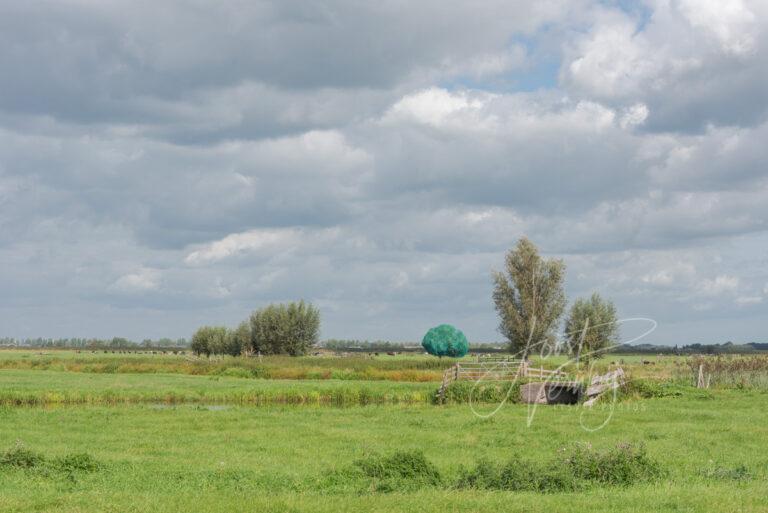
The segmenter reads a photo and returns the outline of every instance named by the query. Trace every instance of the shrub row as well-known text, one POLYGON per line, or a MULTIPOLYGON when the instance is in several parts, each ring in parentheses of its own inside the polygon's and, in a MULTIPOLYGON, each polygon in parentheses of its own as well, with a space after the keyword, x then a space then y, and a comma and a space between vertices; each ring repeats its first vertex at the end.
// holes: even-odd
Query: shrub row
POLYGON ((594 450, 590 445, 578 444, 564 450, 554 459, 544 462, 517 457, 513 457, 501 464, 480 460, 471 468, 460 467, 457 479, 447 479, 440 472, 420 451, 400 451, 388 456, 372 455, 353 463, 360 473, 370 481, 368 488, 380 492, 403 491, 427 486, 460 489, 520 491, 532 491, 546 493, 574 491, 596 486, 625 486, 656 479, 664 475, 661 465, 648 455, 644 446, 624 443, 605 451, 594 450))
POLYGON ((48 458, 42 454, 26 448, 22 443, 18 442, 15 446, 6 450, 0 457, 0 471, 14 469, 40 472, 44 474, 57 473, 62 473, 70 475, 80 472, 95 472, 104 466, 87 453, 74 453, 60 457, 48 458))

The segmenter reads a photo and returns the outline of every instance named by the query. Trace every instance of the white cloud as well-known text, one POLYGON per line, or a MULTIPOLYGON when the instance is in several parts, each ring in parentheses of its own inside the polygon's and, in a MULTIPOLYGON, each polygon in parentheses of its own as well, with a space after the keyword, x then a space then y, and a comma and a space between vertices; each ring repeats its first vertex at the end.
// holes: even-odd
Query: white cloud
POLYGON ((430 88, 404 97, 392 106, 384 116, 383 121, 389 123, 400 121, 413 121, 437 127, 444 127, 448 125, 460 126, 464 128, 481 125, 479 112, 488 101, 477 97, 471 97, 467 92, 452 93, 444 89, 436 88, 430 88))
POLYGON ((641 102, 649 109, 647 126, 658 130, 681 129, 696 132, 714 123, 730 124, 755 123, 764 119, 768 80, 763 72, 768 41, 765 35, 765 23, 755 12, 766 12, 762 2, 691 0, 670 2, 662 1, 650 3, 648 18, 642 18, 614 9, 596 9, 593 22, 589 29, 566 43, 566 55, 560 72, 563 82, 582 95, 606 102, 611 106, 622 107, 641 102))
MULTIPOLYGON (((592 32, 577 43, 573 60, 567 65, 566 74, 576 87, 586 90, 600 97, 623 97, 639 93, 639 87, 650 78, 658 75, 662 64, 657 61, 659 49, 650 47, 644 35, 637 32, 635 22, 622 14, 613 13, 599 20, 592 32)), ((659 82, 649 84, 657 89, 663 84, 659 82)))
POLYGON ((219 240, 206 245, 199 249, 189 253, 184 259, 187 264, 196 265, 214 262, 245 253, 253 253, 262 250, 288 250, 299 241, 300 235, 299 230, 252 230, 247 232, 231 234, 219 240))
POLYGON ((693 279, 696 273, 695 266, 690 263, 675 263, 670 267, 656 270, 643 276, 641 280, 645 283, 653 285, 666 287, 674 285, 685 285, 693 279))
POLYGON ((367 243, 364 237, 345 232, 339 228, 335 227, 324 229, 290 228, 256 229, 228 235, 218 240, 202 245, 187 254, 183 261, 187 264, 194 266, 210 264, 240 256, 258 259, 285 258, 291 255, 306 251, 310 251, 336 243, 338 248, 357 249, 364 247, 367 243))
POLYGON ((724 275, 720 275, 712 279, 703 280, 699 286, 700 293, 704 296, 716 296, 724 294, 732 294, 738 291, 739 284, 739 278, 735 276, 724 275))
POLYGON ((128 273, 121 276, 110 285, 110 290, 127 293, 140 293, 159 289, 161 276, 160 271, 149 268, 141 268, 134 272, 128 273))
POLYGON ((648 116, 649 112, 647 106, 641 103, 639 103, 625 109, 621 117, 620 124, 622 128, 627 128, 642 125, 648 116))
POLYGON ((743 306, 754 305, 762 303, 764 297, 758 296, 741 296, 736 298, 736 303, 743 306))
POLYGON ((701 27, 712 33, 722 45, 724 50, 739 55, 748 53, 754 50, 756 36, 755 32, 758 27, 756 18, 742 0, 679 0, 680 10, 693 27, 701 27))
POLYGON ((408 273, 404 271, 399 271, 393 278, 391 282, 393 289, 402 289, 408 287, 410 283, 410 279, 408 273))

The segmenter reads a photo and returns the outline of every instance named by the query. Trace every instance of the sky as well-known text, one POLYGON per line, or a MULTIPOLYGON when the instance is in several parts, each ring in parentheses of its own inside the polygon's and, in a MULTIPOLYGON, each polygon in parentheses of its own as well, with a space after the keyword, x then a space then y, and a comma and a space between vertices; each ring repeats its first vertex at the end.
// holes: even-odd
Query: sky
POLYGON ((651 318, 659 327, 640 342, 667 344, 768 341, 768 3, 762 0, 537 1, 319 1, 35 0, 0 3, 0 337, 187 338, 200 325, 234 325, 269 302, 308 299, 321 309, 323 338, 419 340, 431 326, 451 322, 476 342, 502 340, 493 306, 491 272, 503 268, 504 253, 525 235, 549 258, 562 258, 567 266, 566 291, 569 301, 597 292, 615 302, 620 318, 651 318))

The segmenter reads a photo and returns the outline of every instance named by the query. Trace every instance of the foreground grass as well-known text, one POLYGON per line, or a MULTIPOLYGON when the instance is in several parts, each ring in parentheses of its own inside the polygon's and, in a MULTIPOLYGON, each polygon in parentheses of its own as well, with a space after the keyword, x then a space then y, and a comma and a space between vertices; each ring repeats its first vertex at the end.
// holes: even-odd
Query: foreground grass
POLYGON ((521 405, 506 406, 488 420, 478 419, 467 406, 371 406, 342 409, 281 407, 213 409, 193 404, 161 409, 151 406, 32 408, 6 407, 0 409, 0 449, 15 445, 17 438, 49 459, 85 451, 104 466, 99 472, 47 475, 20 469, 0 469, 0 510, 5 511, 463 511, 765 511, 768 507, 768 455, 763 449, 768 441, 768 395, 759 392, 715 391, 708 395, 655 399, 625 403, 616 408, 605 428, 592 432, 581 429, 581 422, 597 427, 609 412, 598 408, 583 419, 579 407, 538 408, 529 428, 525 425, 529 410, 521 405), (575 440, 603 449, 624 441, 645 442, 649 454, 668 472, 662 481, 625 487, 599 487, 581 492, 547 494, 449 489, 429 487, 391 493, 372 493, 369 482, 346 473, 355 460, 370 454, 386 454, 396 450, 419 450, 447 476, 457 476, 460 466, 471 466, 480 459, 501 463, 516 454, 529 458, 549 459, 575 440), (744 466, 749 474, 735 479, 726 471, 744 466))

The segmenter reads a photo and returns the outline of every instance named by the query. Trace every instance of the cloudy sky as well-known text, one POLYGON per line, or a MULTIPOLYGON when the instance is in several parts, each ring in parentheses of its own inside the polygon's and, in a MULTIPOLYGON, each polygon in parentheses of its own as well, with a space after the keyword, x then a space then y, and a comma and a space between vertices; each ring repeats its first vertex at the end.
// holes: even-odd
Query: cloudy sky
POLYGON ((658 343, 768 341, 768 4, 764 0, 532 1, 199 1, 29 0, 0 2, 0 337, 187 337, 201 324, 234 324, 268 302, 305 298, 322 308, 323 337, 418 340, 429 327, 446 321, 458 325, 472 341, 500 340, 491 297, 490 271, 502 267, 504 252, 525 234, 547 255, 565 259, 569 299, 597 291, 615 300, 621 317, 651 317, 660 327, 643 341, 658 343))

